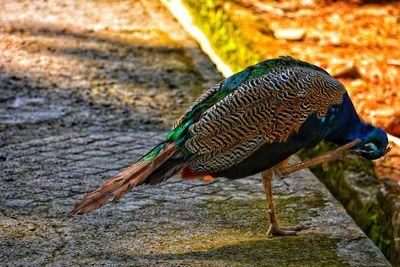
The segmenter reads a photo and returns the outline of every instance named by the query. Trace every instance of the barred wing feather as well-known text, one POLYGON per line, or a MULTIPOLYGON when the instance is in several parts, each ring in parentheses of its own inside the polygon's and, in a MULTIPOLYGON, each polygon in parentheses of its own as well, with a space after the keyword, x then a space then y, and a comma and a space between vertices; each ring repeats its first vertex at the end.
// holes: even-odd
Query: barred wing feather
POLYGON ((277 68, 260 77, 243 82, 238 88, 203 113, 198 121, 188 127, 191 136, 184 144, 191 153, 198 155, 192 163, 191 168, 198 173, 217 172, 237 164, 266 143, 285 142, 292 133, 296 133, 304 122, 312 113, 316 113, 319 118, 323 117, 331 105, 340 104, 345 91, 343 85, 326 73, 302 66, 291 66, 293 67, 277 68))

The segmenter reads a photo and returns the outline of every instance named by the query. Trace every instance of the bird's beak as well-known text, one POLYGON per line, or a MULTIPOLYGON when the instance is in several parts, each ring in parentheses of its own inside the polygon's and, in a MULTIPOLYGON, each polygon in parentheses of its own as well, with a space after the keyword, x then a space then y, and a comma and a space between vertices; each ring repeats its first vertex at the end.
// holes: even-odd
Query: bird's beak
POLYGON ((370 142, 364 144, 358 148, 354 149, 351 150, 351 153, 358 155, 369 154, 378 149, 376 145, 374 143, 370 142))

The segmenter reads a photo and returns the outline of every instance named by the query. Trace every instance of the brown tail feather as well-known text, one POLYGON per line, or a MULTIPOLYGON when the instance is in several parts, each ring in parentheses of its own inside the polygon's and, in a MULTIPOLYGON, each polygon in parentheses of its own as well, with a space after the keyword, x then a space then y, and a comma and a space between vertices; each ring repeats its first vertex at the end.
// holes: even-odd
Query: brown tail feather
POLYGON ((136 186, 141 184, 156 170, 171 157, 178 152, 175 148, 175 144, 167 144, 165 148, 151 161, 140 161, 128 167, 117 175, 103 183, 101 187, 94 191, 85 195, 85 196, 81 201, 77 203, 71 211, 72 214, 86 214, 104 205, 111 196, 114 195, 113 202, 117 201, 127 192, 136 186))

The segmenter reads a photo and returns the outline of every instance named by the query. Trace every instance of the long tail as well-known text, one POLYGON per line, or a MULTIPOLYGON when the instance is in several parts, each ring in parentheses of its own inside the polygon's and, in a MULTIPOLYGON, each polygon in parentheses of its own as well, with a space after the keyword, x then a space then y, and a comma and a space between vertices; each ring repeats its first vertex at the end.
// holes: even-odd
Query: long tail
POLYGON ((124 194, 140 184, 147 184, 154 185, 164 181, 170 178, 184 167, 184 157, 176 148, 175 143, 161 143, 153 149, 136 163, 128 167, 115 176, 105 182, 96 190, 85 195, 85 196, 81 201, 77 203, 71 211, 72 214, 86 214, 104 205, 113 194, 114 196, 112 202, 118 201, 124 194))

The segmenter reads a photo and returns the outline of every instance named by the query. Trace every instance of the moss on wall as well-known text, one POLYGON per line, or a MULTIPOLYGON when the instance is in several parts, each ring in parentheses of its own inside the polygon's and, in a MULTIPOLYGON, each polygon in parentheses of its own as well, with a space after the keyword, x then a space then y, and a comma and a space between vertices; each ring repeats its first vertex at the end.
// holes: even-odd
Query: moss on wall
MULTIPOLYGON (((400 203, 400 197, 395 191, 395 187, 376 178, 373 162, 357 158, 357 160, 342 162, 331 163, 325 169, 321 166, 315 166, 310 169, 330 190, 335 197, 340 201, 359 226, 373 241, 382 251, 389 260, 395 265, 400 263, 399 242, 396 238, 398 235, 400 223, 399 218, 399 208, 397 203, 400 203)), ((334 147, 326 142, 322 142, 311 150, 299 152, 299 156, 304 160, 324 152, 332 149, 334 147)))
POLYGON ((229 65, 230 65, 233 71, 238 71, 249 65, 254 64, 262 60, 259 52, 253 49, 251 42, 249 39, 251 33, 243 29, 237 20, 241 20, 241 25, 244 22, 249 23, 251 19, 247 20, 244 18, 236 18, 229 13, 241 8, 234 3, 226 1, 210 0, 201 1, 193 0, 184 0, 184 2, 193 16, 196 24, 200 26, 221 58, 229 65))

